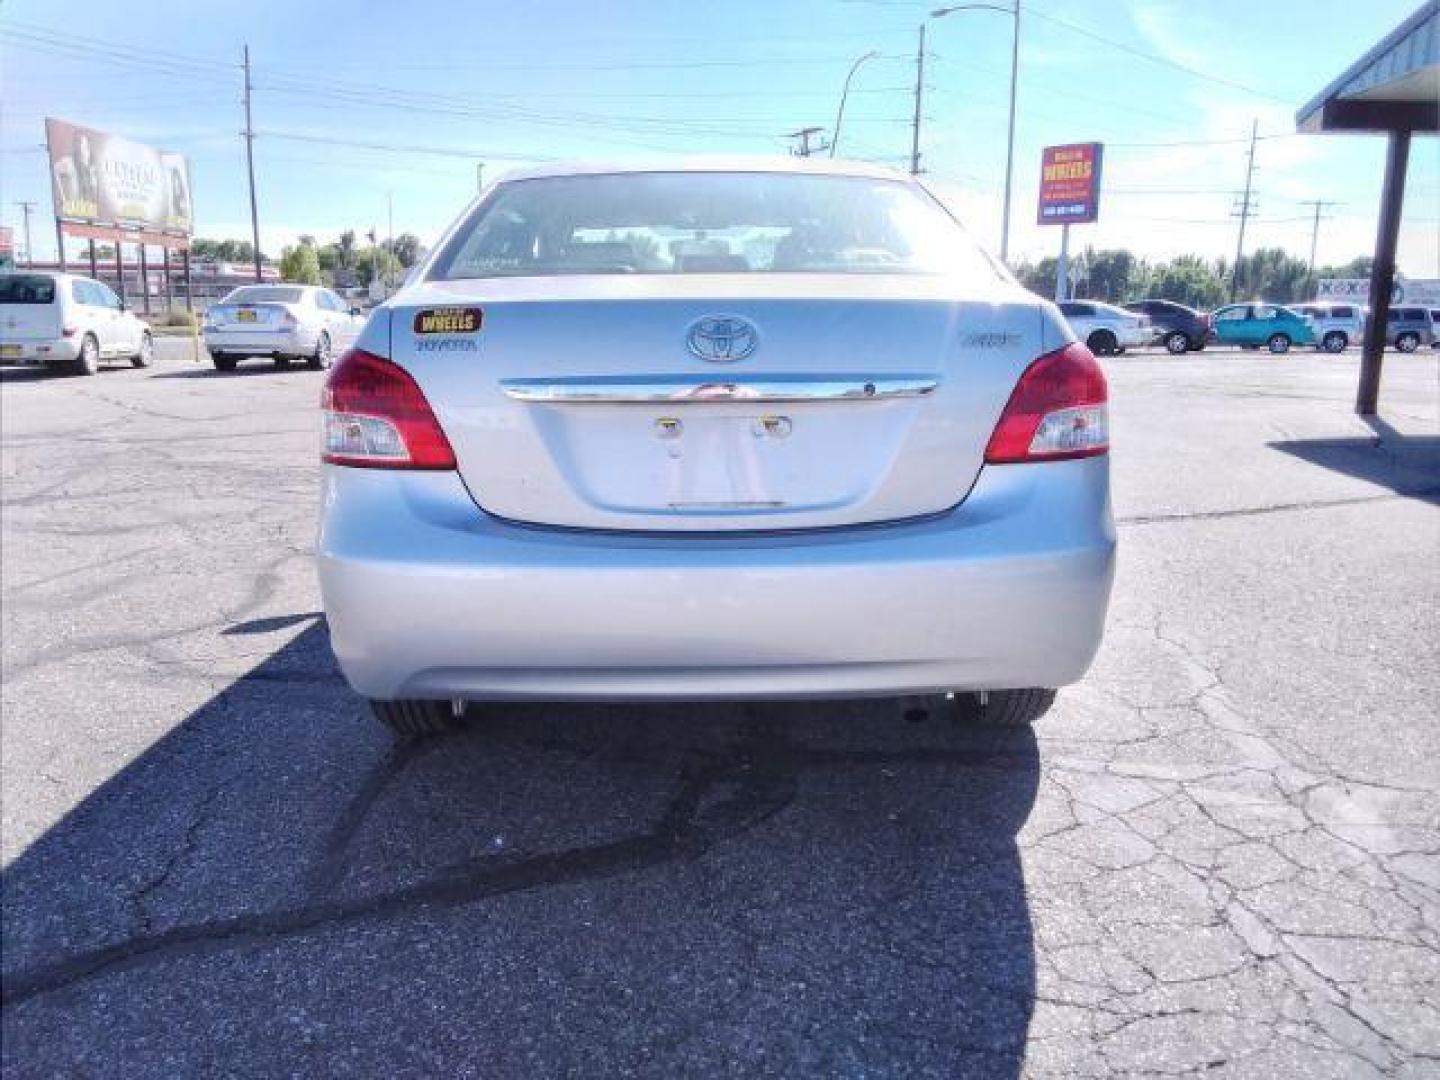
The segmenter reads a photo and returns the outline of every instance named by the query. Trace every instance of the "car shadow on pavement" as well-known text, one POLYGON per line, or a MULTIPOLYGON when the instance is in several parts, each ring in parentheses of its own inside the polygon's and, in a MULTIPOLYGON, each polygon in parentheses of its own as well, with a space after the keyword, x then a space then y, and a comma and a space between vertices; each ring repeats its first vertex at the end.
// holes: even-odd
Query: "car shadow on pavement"
MULTIPOLYGON (((11 1076, 88 1070, 179 1075, 212 1072, 346 1071, 337 1062, 371 1061, 358 1072, 456 1074, 483 1061, 485 1075, 925 1074, 994 1077, 1018 1076, 1035 992, 1034 946, 1016 836, 1034 804, 1040 769, 1032 733, 967 724, 894 701, 636 706, 484 706, 457 733, 424 743, 392 743, 340 680, 318 620, 132 760, 28 848, 5 870, 4 1065, 11 1076)), ((285 626, 284 617, 233 628, 254 635, 285 626)))
POLYGON ((152 377, 159 379, 229 379, 267 374, 274 375, 299 374, 325 374, 324 370, 311 368, 302 362, 281 367, 264 361, 244 363, 229 371, 217 370, 208 360, 182 369, 171 368, 153 373, 152 377))
POLYGON ((1317 465, 1386 487, 1397 494, 1440 504, 1440 436, 1403 434, 1378 418, 1368 418, 1377 435, 1370 437, 1315 438, 1270 442, 1271 447, 1317 465))

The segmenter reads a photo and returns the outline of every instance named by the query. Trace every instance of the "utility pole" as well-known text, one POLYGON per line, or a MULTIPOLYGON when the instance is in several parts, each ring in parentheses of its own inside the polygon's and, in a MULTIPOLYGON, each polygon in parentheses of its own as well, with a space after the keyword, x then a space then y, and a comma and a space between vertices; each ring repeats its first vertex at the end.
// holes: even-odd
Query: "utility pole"
POLYGON ((483 190, 483 176, 484 162, 476 162, 477 193, 483 190))
POLYGON ((254 136, 251 112, 251 98, 252 92, 249 50, 247 43, 243 48, 245 129, 244 133, 249 189, 249 197, 252 226, 252 240, 254 248, 254 275, 257 282, 262 280, 261 254, 253 154, 253 142, 254 136))
POLYGON ((1238 214, 1240 220, 1235 259, 1232 267, 1229 294, 1229 300, 1233 303, 1237 299, 1238 278, 1243 251, 1244 240, 1247 222, 1254 209, 1252 185, 1255 168, 1255 153, 1258 134, 1258 118, 1252 121, 1252 134, 1248 151, 1244 190, 1238 210, 1232 212, 1232 216, 1238 214))
POLYGON ((912 124, 912 144, 910 170, 911 175, 917 175, 921 172, 920 163, 920 131, 922 115, 922 105, 926 31, 926 23, 919 25, 919 43, 916 64, 916 81, 914 95, 914 112, 912 124))
POLYGON ((34 261, 33 250, 31 244, 31 232, 30 223, 31 213, 37 204, 30 201, 19 201, 15 204, 22 208, 23 220, 23 229, 26 257, 25 265, 27 269, 33 269, 34 261))
POLYGON ((390 258, 385 260, 386 274, 386 286, 387 298, 393 290, 393 273, 391 269, 391 260, 395 258, 393 220, 393 192, 387 192, 387 230, 388 236, 387 240, 390 258))
POLYGON ((1316 285, 1315 271, 1319 228, 1324 208, 1341 205, 1338 201, 1315 200, 1301 201, 1301 205, 1313 206, 1314 214, 1307 277, 1310 288, 1314 289, 1316 285))
POLYGON ((823 129, 819 127, 808 127, 791 133, 787 137, 800 141, 799 145, 792 149, 792 156, 808 157, 815 153, 822 152, 830 148, 822 139, 815 145, 811 146, 811 137, 819 134, 823 129))

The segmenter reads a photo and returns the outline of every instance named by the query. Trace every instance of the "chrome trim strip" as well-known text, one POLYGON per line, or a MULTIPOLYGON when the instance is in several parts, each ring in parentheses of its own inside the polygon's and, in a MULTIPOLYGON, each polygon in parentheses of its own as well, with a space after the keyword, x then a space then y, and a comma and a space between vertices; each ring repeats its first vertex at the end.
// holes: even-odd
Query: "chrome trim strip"
POLYGON ((514 400, 536 403, 591 404, 647 404, 695 402, 729 402, 762 403, 877 400, 916 397, 930 394, 939 385, 937 379, 913 376, 892 376, 880 377, 849 376, 817 379, 796 379, 783 377, 730 380, 661 377, 645 379, 611 378, 502 380, 503 394, 514 400))

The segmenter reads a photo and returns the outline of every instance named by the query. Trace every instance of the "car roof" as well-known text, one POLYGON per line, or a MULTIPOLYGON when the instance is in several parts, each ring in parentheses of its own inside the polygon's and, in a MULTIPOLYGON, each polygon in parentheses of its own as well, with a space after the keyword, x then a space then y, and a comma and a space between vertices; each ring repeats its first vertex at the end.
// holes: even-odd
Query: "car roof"
POLYGON ((777 155, 688 155, 640 159, 621 162, 553 162, 509 170, 498 178, 498 183, 541 178, 587 175, 633 174, 661 172, 761 172, 843 176, 913 182, 907 174, 885 166, 851 160, 777 155))

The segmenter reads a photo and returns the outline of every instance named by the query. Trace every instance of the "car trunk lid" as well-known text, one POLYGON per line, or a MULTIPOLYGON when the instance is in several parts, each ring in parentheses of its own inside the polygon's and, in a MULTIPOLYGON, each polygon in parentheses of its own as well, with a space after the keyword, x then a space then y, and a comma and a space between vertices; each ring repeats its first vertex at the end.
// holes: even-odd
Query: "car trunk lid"
POLYGON ((981 466, 987 440, 1019 374, 1041 352, 1039 306, 1012 288, 986 299, 957 300, 953 281, 915 276, 694 274, 657 283, 620 275, 447 282, 411 288, 392 303, 391 354, 418 381, 454 448, 460 472, 476 501, 492 514, 522 522, 585 528, 694 531, 814 528, 893 520, 943 511, 962 501, 981 466), (701 357, 716 351, 704 336, 719 326, 735 359, 701 357))
POLYGON ((255 303, 223 303, 212 306, 207 313, 207 321, 216 328, 229 331, 260 330, 272 330, 282 325, 291 312, 284 304, 259 302, 255 303))

